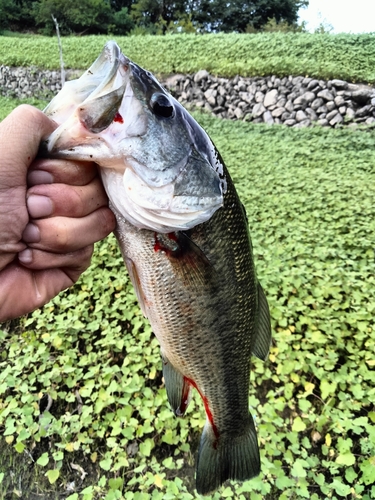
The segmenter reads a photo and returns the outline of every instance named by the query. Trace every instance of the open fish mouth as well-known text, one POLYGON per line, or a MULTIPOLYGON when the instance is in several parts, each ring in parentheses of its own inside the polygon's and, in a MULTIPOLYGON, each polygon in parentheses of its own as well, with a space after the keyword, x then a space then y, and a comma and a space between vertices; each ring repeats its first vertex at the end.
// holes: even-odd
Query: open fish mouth
POLYGON ((57 123, 58 127, 42 145, 41 152, 43 156, 76 160, 94 161, 99 164, 104 185, 111 202, 122 216, 137 227, 160 232, 169 232, 189 229, 208 220, 218 208, 222 207, 225 188, 225 179, 222 166, 215 149, 207 135, 176 100, 160 85, 150 72, 144 70, 124 56, 116 43, 112 41, 106 44, 101 54, 91 66, 80 78, 66 83, 60 92, 45 109, 45 113, 57 123), (202 130, 206 140, 202 142, 202 130))
POLYGON ((121 53, 117 43, 108 42, 100 55, 87 71, 78 79, 66 82, 63 88, 44 110, 46 114, 60 125, 51 135, 46 142, 47 150, 51 153, 63 152, 67 156, 72 155, 82 146, 76 142, 79 137, 83 143, 91 139, 97 139, 97 134, 109 127, 115 118, 121 103, 129 76, 128 60, 121 53), (74 124, 82 127, 83 137, 70 127, 74 124), (74 123, 78 117, 79 123, 74 123), (92 138, 90 134, 95 134, 92 138))

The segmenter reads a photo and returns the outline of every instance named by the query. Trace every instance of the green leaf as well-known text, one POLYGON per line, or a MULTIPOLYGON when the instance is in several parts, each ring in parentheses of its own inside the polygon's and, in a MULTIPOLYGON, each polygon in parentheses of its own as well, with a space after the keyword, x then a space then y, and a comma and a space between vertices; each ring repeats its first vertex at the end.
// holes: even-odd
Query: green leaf
POLYGON ((290 478, 285 475, 282 476, 277 478, 275 483, 277 488, 281 490, 284 490, 293 486, 295 482, 290 478))
POLYGON ((50 483, 50 484, 54 484, 56 482, 60 475, 60 471, 57 469, 51 469, 46 472, 46 476, 47 476, 50 483))
POLYGON ((121 490, 123 485, 123 479, 119 477, 117 478, 110 478, 108 482, 109 485, 111 489, 116 490, 121 490))
POLYGON ((292 431, 297 432, 301 432, 306 430, 306 425, 302 420, 300 417, 296 417, 293 422, 292 429, 292 431))
POLYGON ((349 495, 350 495, 351 489, 351 487, 350 486, 343 483, 338 479, 334 479, 332 483, 332 485, 335 491, 338 495, 343 497, 349 495))
POLYGON ((23 453, 23 452, 25 448, 25 444, 22 442, 17 442, 14 446, 15 450, 19 453, 23 453))
POLYGON ((151 451, 154 447, 154 443, 153 440, 149 439, 146 439, 145 441, 140 444, 139 449, 142 454, 143 455, 148 457, 151 453, 151 451))
POLYGON ((230 487, 225 488, 221 493, 221 495, 224 499, 225 498, 233 497, 234 493, 230 487))
POLYGON ((353 465, 356 461, 356 459, 354 455, 352 453, 348 452, 349 453, 346 453, 338 455, 335 461, 339 464, 342 465, 349 466, 353 465))
POLYGON ((307 462, 301 459, 296 459, 292 467, 291 471, 291 475, 298 478, 303 478, 307 476, 306 468, 308 468, 308 466, 307 462))
POLYGON ((321 395, 321 396, 323 400, 327 399, 328 396, 336 392, 337 384, 336 382, 328 382, 328 380, 322 380, 320 385, 321 395))
POLYGON ((108 471, 110 470, 112 463, 112 458, 110 457, 107 458, 102 460, 99 463, 100 466, 103 470, 108 471))
POLYGON ((171 429, 167 429, 162 437, 162 441, 166 443, 171 445, 175 443, 175 437, 172 430, 171 429))
POLYGON ((55 452, 52 454, 53 458, 55 461, 59 461, 63 460, 64 456, 64 452, 59 450, 60 451, 55 452))
POLYGON ((358 475, 353 468, 354 467, 349 467, 349 468, 345 470, 345 477, 346 481, 350 484, 353 484, 358 475))
POLYGON ((360 466, 360 468, 363 474, 362 478, 365 485, 369 485, 375 483, 375 457, 371 457, 370 459, 364 460, 360 466))
POLYGON ((47 451, 40 456, 36 462, 39 465, 43 466, 43 467, 47 465, 49 461, 49 455, 47 451))

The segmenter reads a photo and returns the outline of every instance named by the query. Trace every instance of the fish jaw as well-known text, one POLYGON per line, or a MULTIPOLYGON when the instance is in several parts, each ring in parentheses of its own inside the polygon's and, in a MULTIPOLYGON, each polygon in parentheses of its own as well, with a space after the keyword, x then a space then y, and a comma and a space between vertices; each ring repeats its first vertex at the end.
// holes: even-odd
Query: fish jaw
POLYGON ((189 229, 210 219, 215 211, 222 207, 225 190, 225 180, 222 167, 216 156, 215 149, 207 135, 176 100, 164 90, 150 72, 144 70, 124 56, 115 42, 108 42, 100 56, 79 79, 69 82, 44 110, 59 126, 41 146, 41 156, 75 160, 94 161, 100 166, 103 183, 109 197, 119 212, 136 227, 163 233, 189 229))
POLYGON ((41 152, 43 156, 87 161, 94 160, 103 166, 114 163, 116 159, 120 169, 124 170, 123 162, 118 153, 118 137, 124 140, 142 135, 146 132, 147 124, 140 105, 134 97, 129 81, 129 60, 123 55, 115 42, 108 42, 100 55, 88 70, 78 79, 67 82, 61 90, 43 111, 58 124, 58 128, 42 143, 41 152), (126 114, 127 118, 126 124, 121 113, 126 114), (127 129, 131 129, 133 133, 129 133, 127 129))

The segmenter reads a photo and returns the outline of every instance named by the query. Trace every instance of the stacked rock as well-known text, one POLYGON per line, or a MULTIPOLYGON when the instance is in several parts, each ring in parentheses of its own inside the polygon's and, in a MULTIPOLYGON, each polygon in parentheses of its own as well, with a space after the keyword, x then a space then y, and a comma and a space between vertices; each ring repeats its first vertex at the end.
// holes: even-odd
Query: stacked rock
MULTIPOLYGON (((0 66, 0 94, 4 96, 20 98, 34 97, 49 100, 62 88, 61 80, 61 75, 60 71, 41 70, 36 67, 18 67, 0 66)), ((66 75, 66 79, 72 79, 77 77, 82 71, 69 70, 66 75)))
POLYGON ((335 127, 340 125, 365 122, 367 124, 375 123, 375 90, 370 86, 352 84, 342 80, 337 79, 326 81, 300 76, 279 78, 275 76, 248 78, 237 76, 233 79, 217 78, 203 70, 193 75, 174 75, 166 80, 165 84, 182 104, 188 107, 195 107, 202 108, 222 118, 237 119, 258 123, 263 122, 270 124, 284 124, 288 126, 301 127, 310 126, 313 122, 323 126, 335 127))
MULTIPOLYGON (((332 127, 336 127, 344 125, 355 126, 362 123, 368 125, 375 124, 375 89, 369 86, 349 83, 338 79, 326 81, 300 76, 291 76, 280 78, 274 75, 266 77, 243 77, 237 76, 231 79, 211 76, 205 69, 191 75, 176 74, 167 78, 164 84, 185 107, 192 108, 202 108, 218 117, 235 120, 251 121, 255 123, 280 124, 295 127, 305 127, 315 124, 332 127)), ((58 71, 40 70, 34 67, 26 68, 14 68, 0 65, 0 93, 5 96, 22 98, 34 96, 49 101, 61 88, 61 77, 58 71)), ((77 78, 82 71, 68 70, 66 80, 77 78)))

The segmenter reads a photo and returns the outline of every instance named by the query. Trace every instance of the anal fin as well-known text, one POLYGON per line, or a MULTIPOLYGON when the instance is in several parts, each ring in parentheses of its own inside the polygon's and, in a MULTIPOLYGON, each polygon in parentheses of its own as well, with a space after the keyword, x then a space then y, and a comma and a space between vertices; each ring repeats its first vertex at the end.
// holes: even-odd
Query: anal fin
POLYGON ((268 355, 271 342, 272 338, 271 331, 271 325, 269 309, 268 303, 265 294, 259 282, 258 284, 258 304, 257 319, 252 349, 252 353, 261 360, 265 361, 268 355))

